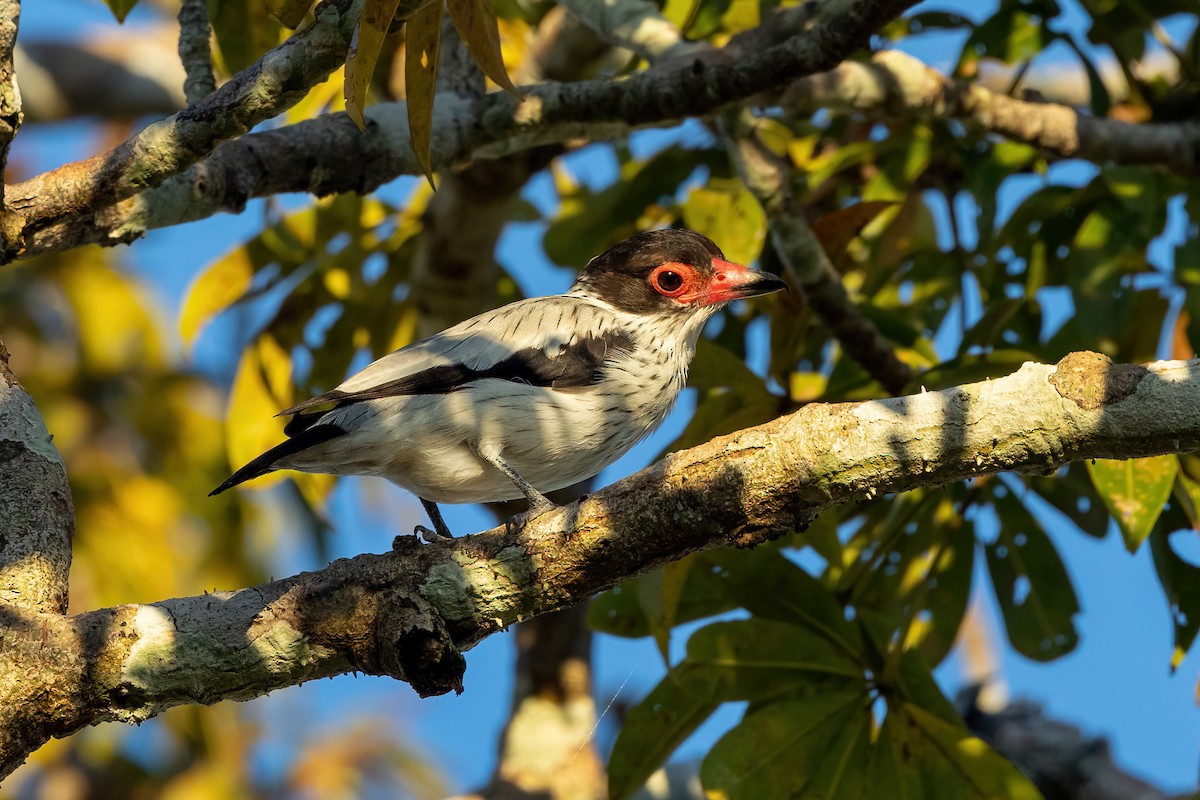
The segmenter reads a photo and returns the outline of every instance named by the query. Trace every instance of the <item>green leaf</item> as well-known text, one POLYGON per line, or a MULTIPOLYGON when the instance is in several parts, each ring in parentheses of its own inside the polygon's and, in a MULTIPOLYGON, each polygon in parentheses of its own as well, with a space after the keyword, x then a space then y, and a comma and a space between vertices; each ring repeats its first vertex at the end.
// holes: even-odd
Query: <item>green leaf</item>
POLYGON ((1108 530, 1110 517, 1087 474, 1086 466, 1077 462, 1051 476, 1023 476, 1023 480, 1045 500, 1070 519, 1082 533, 1097 539, 1103 538, 1108 530))
POLYGON ((303 21, 305 17, 315 0, 267 0, 267 10, 289 29, 296 29, 303 21))
POLYGON ((129 13, 137 4, 138 0, 106 0, 107 4, 119 23, 123 23, 129 13))
POLYGON ((1134 553, 1150 533, 1171 493, 1178 467, 1178 458, 1172 455, 1120 461, 1099 459, 1088 462, 1088 470, 1094 486, 1121 530, 1128 551, 1134 553))
MULTIPOLYGON (((723 563, 736 562, 755 557, 755 551, 714 551, 710 553, 696 553, 676 563, 688 566, 679 568, 686 575, 680 595, 674 609, 673 624, 678 625, 729 611, 737 606, 725 591, 723 580, 715 571, 724 567, 718 567, 717 558, 723 563)), ((652 635, 655 626, 647 616, 645 599, 647 591, 640 586, 649 576, 642 576, 625 582, 617 587, 596 597, 589 606, 588 625, 596 631, 629 638, 638 638, 652 635)))
POLYGON ((707 795, 733 800, 759 800, 772 797, 858 797, 863 776, 860 764, 845 764, 848 758, 862 751, 857 745, 868 737, 870 724, 866 691, 826 692, 811 698, 771 703, 753 711, 718 741, 703 761, 700 776, 707 795), (817 794, 808 785, 819 772, 824 776, 825 791, 817 794))
POLYGON ((684 664, 701 669, 708 692, 724 700, 755 700, 773 696, 820 678, 830 677, 837 681, 863 681, 863 667, 857 658, 820 632, 768 619, 752 618, 711 624, 695 632, 688 642, 684 664))
POLYGON ((1085 69, 1089 82, 1090 100, 1090 108, 1094 116, 1102 119, 1107 117, 1112 105, 1111 96, 1103 79, 1093 60, 1089 57, 1071 36, 1066 36, 1059 39, 1073 49, 1085 69))
POLYGON ((430 152, 430 143, 442 20, 444 7, 441 0, 437 0, 420 8, 409 17, 406 23, 405 85, 410 142, 417 161, 432 187, 433 185, 430 152))
POLYGON ((664 663, 670 667, 669 647, 671 630, 677 623, 679 610, 689 573, 696 561, 684 559, 669 564, 640 578, 637 584, 639 605, 648 623, 664 663))
POLYGON ((1037 520, 1013 494, 993 492, 993 501, 1000 520, 1000 530, 996 540, 986 546, 987 563, 1010 642, 1018 652, 1034 660, 1048 661, 1072 651, 1079 640, 1073 619, 1080 609, 1072 583, 1057 551, 1037 520))
POLYGON ((520 98, 519 93, 509 78, 502 58, 497 21, 489 0, 447 0, 447 6, 454 25, 473 58, 484 74, 501 87, 520 98))
POLYGON ((640 787, 680 743, 724 701, 762 701, 803 686, 821 686, 823 692, 847 691, 845 687, 863 684, 862 668, 818 635, 790 625, 763 620, 742 620, 712 624, 696 632, 688 642, 687 655, 642 702, 631 710, 613 748, 609 769, 610 797, 624 798, 640 787))
POLYGON ((990 800, 1001 798, 1008 800, 1041 800, 1042 796, 1035 786, 1010 763, 997 754, 983 741, 967 732, 962 726, 953 724, 916 705, 907 703, 902 706, 905 716, 924 741, 919 753, 917 767, 923 772, 933 772, 939 776, 935 781, 926 781, 926 786, 934 789, 934 793, 925 796, 944 798, 966 797, 990 800), (946 775, 953 776, 954 782, 948 785, 943 780, 946 775))
POLYGON ((912 607, 908 612, 913 618, 904 647, 916 647, 931 664, 939 664, 951 650, 955 642, 970 599, 974 564, 975 544, 974 525, 968 520, 959 519, 943 520, 939 528, 946 540, 928 551, 929 562, 925 580, 905 593, 914 596, 912 607))
POLYGON ((889 145, 876 160, 880 168, 863 188, 862 195, 864 202, 890 201, 899 203, 906 199, 910 189, 918 177, 923 174, 931 159, 933 147, 933 133, 927 124, 914 124, 903 130, 894 131, 889 138, 889 145))
POLYGON ((1174 648, 1170 663, 1172 672, 1177 669, 1192 646, 1200 629, 1200 568, 1180 557, 1170 543, 1171 536, 1198 536, 1195 530, 1186 530, 1169 533, 1160 526, 1150 537, 1150 547, 1156 571, 1169 605, 1173 624, 1174 638, 1174 648))
POLYGON ((688 374, 687 387, 699 389, 732 389, 742 394, 760 397, 776 397, 767 390, 763 379, 754 373, 747 365, 745 361, 727 349, 710 340, 701 338, 697 343, 695 356, 688 374))
POLYGON ((608 792, 611 800, 622 800, 640 788, 680 744, 714 712, 721 702, 712 695, 705 692, 700 671, 684 663, 671 670, 657 686, 637 705, 630 710, 614 744, 608 767, 608 792))
POLYGON ((726 160, 725 153, 704 149, 667 148, 644 161, 628 161, 622 164, 618 179, 604 190, 593 192, 583 187, 560 188, 561 202, 559 216, 547 229, 542 240, 546 255, 556 263, 565 266, 581 267, 595 254, 636 232, 639 220, 652 204, 669 201, 682 183, 700 167, 718 168, 726 160))
POLYGON ((761 206, 740 181, 725 181, 711 180, 707 186, 694 188, 681 207, 682 219, 686 227, 709 236, 722 250, 728 259, 736 263, 749 264, 758 259, 766 234, 766 221, 761 206))
POLYGON ((862 641, 857 628, 846 619, 843 607, 831 591, 801 568, 779 553, 766 551, 763 556, 741 570, 731 566, 723 572, 725 590, 731 597, 757 617, 784 622, 804 628, 819 635, 852 660, 861 660, 862 641))

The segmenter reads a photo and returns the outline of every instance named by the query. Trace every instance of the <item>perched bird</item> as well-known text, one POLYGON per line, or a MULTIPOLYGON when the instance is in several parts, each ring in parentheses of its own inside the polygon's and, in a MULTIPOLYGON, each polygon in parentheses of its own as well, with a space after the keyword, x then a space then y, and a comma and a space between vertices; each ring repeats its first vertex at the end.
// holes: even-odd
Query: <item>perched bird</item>
POLYGON ((522 300, 480 315, 380 358, 331 391, 281 412, 292 417, 283 431, 290 438, 236 471, 212 495, 274 470, 381 476, 409 490, 420 499, 440 537, 451 537, 436 503, 474 503, 528 498, 530 511, 514 519, 522 521, 554 507, 543 493, 591 478, 662 423, 684 385, 697 340, 706 321, 718 309, 733 300, 777 291, 786 287, 778 277, 728 262, 710 239, 688 230, 657 230, 634 235, 591 260, 566 294, 522 300))

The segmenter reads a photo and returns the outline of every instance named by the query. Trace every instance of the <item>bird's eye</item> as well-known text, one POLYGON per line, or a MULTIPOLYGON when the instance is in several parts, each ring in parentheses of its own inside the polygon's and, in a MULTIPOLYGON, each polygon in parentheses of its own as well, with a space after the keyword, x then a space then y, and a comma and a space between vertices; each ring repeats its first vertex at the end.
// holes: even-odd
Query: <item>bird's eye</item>
POLYGON ((664 270, 656 275, 655 280, 658 288, 665 294, 671 294, 678 291, 683 285, 683 278, 679 273, 668 270, 664 270))

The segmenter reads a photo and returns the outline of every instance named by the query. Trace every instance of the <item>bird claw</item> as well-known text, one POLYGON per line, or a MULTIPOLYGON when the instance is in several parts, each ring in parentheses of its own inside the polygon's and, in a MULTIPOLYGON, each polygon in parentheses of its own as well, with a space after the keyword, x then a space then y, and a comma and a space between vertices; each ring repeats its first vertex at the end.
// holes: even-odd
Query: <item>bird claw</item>
POLYGON ((512 516, 505 523, 506 533, 513 534, 520 532, 533 519, 549 511, 559 508, 555 503, 543 497, 540 501, 531 502, 529 508, 524 512, 512 516))
POLYGON ((453 535, 439 531, 430 529, 423 525, 417 524, 414 529, 413 535, 428 544, 454 539, 453 535))

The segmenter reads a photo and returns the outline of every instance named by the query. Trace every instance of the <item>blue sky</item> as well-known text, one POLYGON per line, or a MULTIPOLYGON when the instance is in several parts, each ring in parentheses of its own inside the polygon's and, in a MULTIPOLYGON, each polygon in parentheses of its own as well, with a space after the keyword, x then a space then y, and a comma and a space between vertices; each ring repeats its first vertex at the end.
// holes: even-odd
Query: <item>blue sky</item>
MULTIPOLYGON (((1072 654, 1049 664, 1032 663, 1002 646, 1002 673, 1013 695, 1044 703, 1050 714, 1110 740, 1117 762, 1167 788, 1182 791, 1196 788, 1200 718, 1194 699, 1199 660, 1193 655, 1173 677, 1167 668, 1172 646, 1170 620, 1146 549, 1130 557, 1116 535, 1098 541, 1081 536, 1058 521, 1049 530, 1062 552, 1082 604, 1080 647, 1072 654)), ((507 714, 511 692, 513 651, 510 635, 493 636, 469 654, 465 694, 419 701, 407 687, 384 679, 345 677, 290 689, 253 702, 267 735, 258 760, 262 770, 279 770, 299 741, 321 726, 338 726, 358 715, 384 713, 413 745, 426 750, 458 790, 478 786, 490 776, 498 736, 507 714)), ((189 281, 213 259, 258 230, 262 204, 253 202, 246 212, 152 233, 127 251, 132 268, 147 278, 172 316, 189 281)), ((421 508, 400 490, 382 484, 347 480, 334 497, 333 557, 386 549, 394 533, 421 521, 421 508)), ((663 675, 663 665, 653 643, 599 636, 595 650, 595 687, 601 708, 620 687, 623 702, 638 699, 663 675)), ((84 35, 90 25, 112 25, 110 11, 96 0, 45 0, 24 5, 22 37, 84 35)), ((557 293, 569 283, 569 274, 548 264, 540 253, 538 224, 517 224, 506 231, 498 251, 502 263, 522 266, 516 277, 529 294, 557 293)), ((16 155, 43 168, 84 156, 93 142, 90 126, 77 123, 50 128, 29 126, 17 140, 16 155)), ((601 475, 602 484, 642 467, 682 430, 693 404, 686 396, 660 432, 601 475)), ((603 185, 614 177, 617 163, 607 147, 591 147, 569 157, 572 173, 590 184, 603 185)), ((229 375, 234 354, 228 352, 229 332, 217 327, 195 350, 196 366, 213 375, 229 375)), ((944 66, 958 49, 954 37, 931 33, 905 47, 934 66, 944 66)), ((728 708, 683 745, 679 757, 699 757, 737 714, 728 708)), ((320 567, 299 537, 275 555, 279 572, 320 567)), ((476 507, 445 507, 450 528, 462 532, 490 526, 491 518, 476 507)), ((706 136, 700 126, 685 126, 682 132, 649 132, 634 138, 634 150, 652 150, 674 139, 706 136)), ((1152 257, 1166 272, 1172 268, 1173 239, 1181 235, 1182 219, 1175 213, 1167 234, 1153 248, 1152 257)), ((1002 215, 1041 184, 1034 177, 1007 183, 999 200, 1002 215)), ((1094 166, 1068 162, 1052 168, 1047 180, 1076 184, 1091 178, 1094 166)), ((987 14, 995 4, 965 1, 924 4, 921 8, 987 14)), ((1002 631, 982 564, 976 582, 993 630, 1002 631)), ((958 660, 952 656, 937 674, 950 695, 963 683, 958 660)), ((547 179, 530 185, 526 197, 549 212, 555 201, 547 179)), ((136 748, 146 757, 153 757, 154 722, 135 731, 136 748)), ((401 179, 380 190, 390 201, 403 202, 415 180, 401 179)), ((1078 27, 1082 16, 1075 2, 1066 0, 1064 25, 1078 27)), ((1074 310, 1051 297, 1046 310, 1062 319, 1074 310)), ((1181 21, 1167 27, 1177 38, 1186 33, 1181 21)), ((957 342, 938 341, 944 354, 957 342)), ((977 316, 982 309, 969 307, 963 313, 977 316)), ((602 742, 612 733, 602 726, 602 742)))

